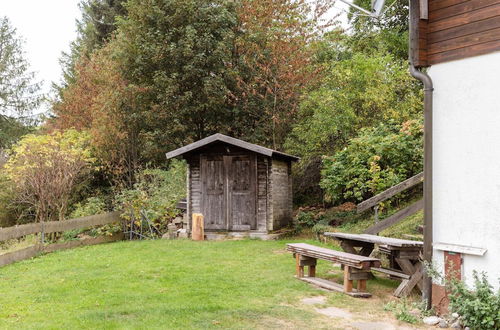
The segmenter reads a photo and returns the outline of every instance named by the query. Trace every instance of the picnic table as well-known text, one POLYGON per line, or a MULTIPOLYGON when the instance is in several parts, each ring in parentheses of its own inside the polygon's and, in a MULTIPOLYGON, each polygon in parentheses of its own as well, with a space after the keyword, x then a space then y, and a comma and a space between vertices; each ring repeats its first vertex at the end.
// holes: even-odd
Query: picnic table
POLYGON ((368 257, 377 245, 380 252, 387 255, 390 263, 389 267, 371 267, 372 270, 388 274, 391 278, 401 280, 401 283, 393 294, 398 297, 403 297, 407 295, 416 287, 420 290, 422 290, 423 267, 420 258, 424 242, 392 238, 368 234, 353 234, 343 233, 325 232, 324 236, 331 237, 340 241, 340 245, 345 252, 362 255, 368 257))

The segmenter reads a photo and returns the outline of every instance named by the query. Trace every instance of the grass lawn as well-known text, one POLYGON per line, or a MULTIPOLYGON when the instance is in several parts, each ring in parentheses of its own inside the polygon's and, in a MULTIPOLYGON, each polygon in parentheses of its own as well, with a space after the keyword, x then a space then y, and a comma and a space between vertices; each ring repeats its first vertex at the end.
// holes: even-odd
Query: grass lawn
MULTIPOLYGON (((155 241, 128 241, 57 252, 0 268, 0 328, 41 328, 62 329, 89 328, 237 328, 345 328, 340 319, 330 318, 315 311, 315 307, 303 304, 301 298, 319 295, 327 296, 327 305, 341 307, 369 320, 393 319, 392 314, 383 310, 384 304, 392 299, 390 293, 398 282, 381 279, 369 281, 368 291, 376 294, 371 299, 357 299, 338 293, 322 291, 294 278, 294 260, 285 250, 285 241, 261 241, 251 240, 214 242, 172 241, 159 240, 155 241)), ((330 264, 319 262, 318 276, 341 279, 340 271, 333 272, 330 264)))

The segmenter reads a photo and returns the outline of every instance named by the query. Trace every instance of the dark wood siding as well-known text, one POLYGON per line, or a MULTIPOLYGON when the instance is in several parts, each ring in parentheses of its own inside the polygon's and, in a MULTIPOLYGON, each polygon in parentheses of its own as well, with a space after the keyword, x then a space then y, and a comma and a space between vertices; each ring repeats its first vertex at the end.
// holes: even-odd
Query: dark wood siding
MULTIPOLYGON (((429 0, 429 18, 428 22, 420 20, 420 27, 426 27, 425 43, 424 47, 419 48, 419 58, 426 60, 416 64, 420 66, 429 65, 500 51, 500 0, 429 0)), ((413 30, 414 34, 419 33, 413 30)))
POLYGON ((269 229, 275 230, 287 226, 290 222, 292 218, 292 208, 291 201, 292 203, 291 180, 291 172, 290 163, 274 159, 272 160, 271 177, 270 183, 271 185, 271 198, 270 202, 272 206, 272 220, 269 229))
POLYGON ((258 156, 257 159, 257 231, 267 231, 267 218, 268 196, 268 158, 263 156, 258 156))
POLYGON ((191 221, 193 213, 201 213, 201 187, 200 164, 200 157, 198 156, 192 158, 188 160, 189 166, 189 179, 188 186, 189 190, 188 209, 188 218, 189 224, 191 221))

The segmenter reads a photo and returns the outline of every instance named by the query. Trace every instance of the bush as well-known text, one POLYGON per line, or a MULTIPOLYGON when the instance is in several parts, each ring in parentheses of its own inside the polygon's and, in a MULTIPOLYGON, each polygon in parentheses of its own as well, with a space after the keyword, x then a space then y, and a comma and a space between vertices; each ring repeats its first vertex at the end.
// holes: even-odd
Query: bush
POLYGON ((452 280, 447 283, 451 291, 450 298, 450 308, 452 312, 456 312, 461 316, 463 325, 474 329, 489 330, 500 329, 500 290, 496 293, 494 293, 492 286, 489 284, 485 273, 480 273, 473 271, 474 283, 474 290, 469 290, 463 281, 457 280, 452 280))
POLYGON ((366 199, 422 171, 423 167, 423 126, 421 120, 411 120, 399 125, 393 122, 383 123, 373 128, 362 129, 358 137, 351 139, 347 147, 333 156, 323 158, 323 166, 320 185, 325 191, 325 199, 329 202, 337 203, 344 202, 358 202, 366 199))
POLYGON ((11 149, 10 156, 4 167, 5 174, 14 186, 15 203, 33 209, 36 222, 44 221, 63 220, 67 214, 70 198, 77 185, 95 169, 91 166, 95 163, 90 145, 90 134, 70 129, 65 131, 54 131, 49 134, 39 135, 26 135, 11 149))
POLYGON ((82 203, 82 202, 77 203, 73 212, 71 213, 70 218, 76 218, 94 215, 106 212, 106 203, 102 198, 98 197, 90 197, 82 203))
POLYGON ((117 208, 124 210, 123 216, 126 220, 132 220, 132 216, 138 220, 144 216, 155 225, 160 231, 164 231, 166 226, 179 212, 176 206, 179 200, 186 197, 186 165, 184 161, 173 160, 168 170, 156 169, 146 169, 137 174, 137 181, 133 188, 122 191, 117 195, 115 203, 117 208))

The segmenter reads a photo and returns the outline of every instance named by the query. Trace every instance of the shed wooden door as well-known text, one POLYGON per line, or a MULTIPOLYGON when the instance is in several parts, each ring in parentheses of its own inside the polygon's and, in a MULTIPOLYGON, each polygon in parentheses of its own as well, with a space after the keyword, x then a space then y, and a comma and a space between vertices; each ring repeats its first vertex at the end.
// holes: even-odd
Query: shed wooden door
POLYGON ((210 230, 252 230, 256 229, 256 157, 252 155, 224 156, 217 156, 203 155, 201 159, 202 195, 202 200, 201 207, 204 218, 205 229, 210 230))
POLYGON ((202 156, 201 161, 202 195, 202 200, 201 207, 204 220, 205 229, 220 230, 227 229, 226 199, 226 178, 223 156, 202 156))
POLYGON ((227 195, 227 202, 229 206, 228 211, 229 229, 234 230, 256 230, 256 156, 247 155, 242 156, 224 156, 227 170, 228 180, 227 195))

